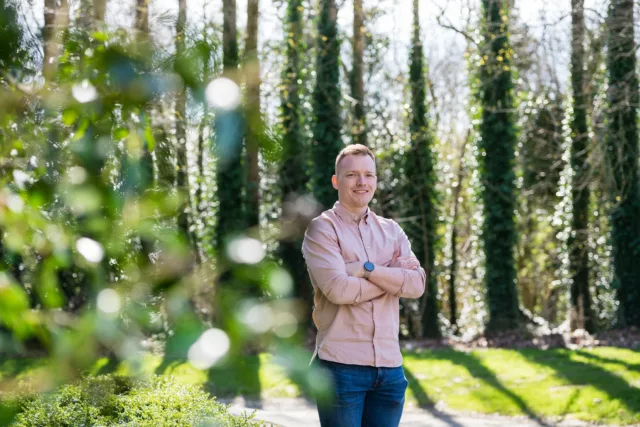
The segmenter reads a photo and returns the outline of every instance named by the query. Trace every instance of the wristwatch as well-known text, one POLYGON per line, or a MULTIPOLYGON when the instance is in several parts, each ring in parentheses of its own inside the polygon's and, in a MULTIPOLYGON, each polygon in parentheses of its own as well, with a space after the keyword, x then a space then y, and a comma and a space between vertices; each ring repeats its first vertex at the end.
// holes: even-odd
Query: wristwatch
POLYGON ((370 274, 374 269, 375 268, 374 264, 369 261, 368 261, 364 263, 364 270, 365 270, 363 278, 368 279, 370 274))

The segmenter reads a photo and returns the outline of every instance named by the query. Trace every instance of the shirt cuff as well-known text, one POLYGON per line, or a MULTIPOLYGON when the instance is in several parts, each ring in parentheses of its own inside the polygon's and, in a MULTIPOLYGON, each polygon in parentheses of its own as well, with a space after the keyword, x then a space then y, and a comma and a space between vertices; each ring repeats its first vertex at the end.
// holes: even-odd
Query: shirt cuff
POLYGON ((400 289, 396 295, 399 295, 403 293, 405 289, 405 285, 407 277, 407 274, 405 269, 403 268, 401 269, 403 277, 402 283, 400 287, 400 289))
POLYGON ((366 280, 361 278, 358 280, 359 286, 359 290, 356 296, 353 305, 358 304, 361 298, 363 291, 363 280, 366 280))

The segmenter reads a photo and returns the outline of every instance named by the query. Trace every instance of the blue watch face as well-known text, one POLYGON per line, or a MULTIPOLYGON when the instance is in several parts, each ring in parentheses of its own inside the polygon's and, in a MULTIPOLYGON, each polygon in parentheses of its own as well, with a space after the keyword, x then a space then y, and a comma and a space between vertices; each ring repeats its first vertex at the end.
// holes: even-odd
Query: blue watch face
POLYGON ((370 272, 374 270, 374 264, 368 261, 364 263, 364 268, 365 270, 370 272))

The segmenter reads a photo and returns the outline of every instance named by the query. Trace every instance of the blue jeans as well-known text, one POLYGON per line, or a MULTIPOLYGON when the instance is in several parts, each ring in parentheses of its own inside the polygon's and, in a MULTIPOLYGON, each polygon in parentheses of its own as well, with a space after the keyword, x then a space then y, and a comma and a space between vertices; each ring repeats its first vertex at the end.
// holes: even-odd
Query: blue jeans
POLYGON ((321 427, 391 427, 398 426, 402 415, 405 398, 405 393, 408 383, 404 375, 402 366, 394 368, 388 368, 342 364, 318 359, 319 364, 330 373, 333 386, 332 401, 325 404, 318 402, 318 409, 321 427))

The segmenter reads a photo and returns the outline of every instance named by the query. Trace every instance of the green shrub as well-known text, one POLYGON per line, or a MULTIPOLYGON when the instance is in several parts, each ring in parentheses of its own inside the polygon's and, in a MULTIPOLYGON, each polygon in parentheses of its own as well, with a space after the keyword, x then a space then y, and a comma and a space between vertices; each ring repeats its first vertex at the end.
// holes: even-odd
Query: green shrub
POLYGON ((238 417, 229 414, 226 406, 220 403, 196 386, 180 384, 170 377, 157 377, 147 380, 133 380, 123 376, 105 375, 83 379, 75 384, 63 386, 51 393, 44 394, 25 402, 22 411, 12 426, 19 427, 154 427, 162 426, 237 427, 264 425, 253 421, 251 416, 238 417))

